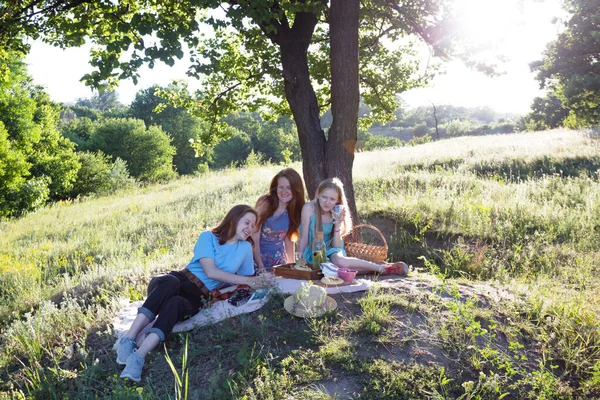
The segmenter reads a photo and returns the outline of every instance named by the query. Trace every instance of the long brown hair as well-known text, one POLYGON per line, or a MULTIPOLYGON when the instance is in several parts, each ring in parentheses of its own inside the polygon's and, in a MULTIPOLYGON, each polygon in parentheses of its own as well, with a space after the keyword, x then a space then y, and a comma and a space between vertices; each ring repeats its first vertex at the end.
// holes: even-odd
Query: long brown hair
MULTIPOLYGON (((219 225, 211 230, 219 239, 219 243, 222 245, 234 237, 236 233, 237 226, 240 220, 245 214, 250 213, 254 214, 258 218, 257 212, 249 205, 240 204, 231 208, 223 220, 219 225)), ((254 243, 250 235, 247 240, 254 246, 254 243)))
POLYGON ((336 178, 331 178, 322 181, 317 188, 315 196, 316 229, 315 230, 322 231, 321 218, 321 209, 318 198, 319 194, 328 189, 335 189, 338 195, 338 203, 336 204, 342 205, 346 208, 345 213, 345 217, 340 229, 341 238, 351 232, 353 225, 350 212, 347 208, 347 202, 343 185, 340 179, 336 178))
POLYGON ((270 182, 269 193, 262 196, 258 199, 256 204, 260 212, 256 225, 259 229, 265 221, 275 213, 279 205, 279 200, 277 193, 278 182, 279 178, 286 178, 289 182, 293 197, 287 206, 287 210, 289 219, 289 227, 286 236, 293 242, 297 241, 299 236, 298 232, 301 218, 301 210, 305 203, 305 192, 303 182, 298 172, 291 168, 286 168, 274 176, 270 182), (265 206, 259 207, 260 203, 265 203, 265 206))

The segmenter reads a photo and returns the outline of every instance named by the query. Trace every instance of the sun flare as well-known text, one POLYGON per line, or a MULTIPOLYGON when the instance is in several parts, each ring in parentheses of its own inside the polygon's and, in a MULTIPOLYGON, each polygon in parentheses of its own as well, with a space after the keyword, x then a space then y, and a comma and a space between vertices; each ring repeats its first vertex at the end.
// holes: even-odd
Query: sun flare
POLYGON ((548 0, 541 2, 530 0, 508 0, 501 2, 490 0, 456 0, 454 4, 455 27, 466 52, 470 52, 470 58, 483 63, 497 65, 497 71, 502 74, 494 78, 474 71, 459 61, 452 61, 446 65, 446 74, 438 76, 430 87, 404 93, 403 97, 411 106, 437 104, 451 104, 469 107, 488 106, 500 112, 524 113, 529 110, 533 97, 542 95, 534 75, 529 68, 529 63, 540 58, 547 43, 556 37, 558 27, 550 22, 563 14, 559 0, 548 0))

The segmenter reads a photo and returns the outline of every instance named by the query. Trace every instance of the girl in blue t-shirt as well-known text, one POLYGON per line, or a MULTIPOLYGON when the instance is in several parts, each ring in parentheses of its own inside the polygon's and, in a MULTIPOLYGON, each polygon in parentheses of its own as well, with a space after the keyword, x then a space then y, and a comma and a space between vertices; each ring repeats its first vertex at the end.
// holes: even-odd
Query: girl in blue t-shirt
POLYGON ((294 262, 294 244, 297 240, 302 208, 305 202, 305 193, 302 178, 293 168, 286 168, 272 178, 269 188, 269 193, 260 197, 255 205, 258 215, 257 230, 252 236, 255 244, 253 249, 254 257, 258 272, 270 271, 272 266, 287 263, 294 262))
POLYGON ((342 238, 352 231, 352 221, 349 213, 346 213, 345 206, 347 202, 342 182, 337 178, 322 180, 317 189, 315 199, 305 204, 302 210, 301 217, 299 253, 306 260, 308 264, 312 264, 312 243, 315 236, 316 227, 319 220, 321 224, 326 246, 326 258, 340 268, 356 269, 359 273, 377 273, 387 275, 395 274, 406 275, 408 271, 408 267, 404 262, 388 263, 379 264, 346 255, 342 238), (335 205, 342 205, 341 212, 336 220, 333 216, 332 211, 335 205))
POLYGON ((270 274, 254 276, 251 235, 254 231, 257 218, 256 210, 246 205, 236 205, 227 214, 223 221, 212 230, 203 232, 196 243, 192 259, 185 269, 153 278, 149 286, 148 296, 138 313, 128 332, 120 338, 117 344, 117 363, 126 365, 120 377, 140 382, 145 355, 165 340, 177 322, 182 321, 197 313, 209 298, 211 292, 225 284, 244 284, 254 287, 260 287, 273 278, 270 274), (138 334, 156 317, 155 323, 139 347, 135 340, 138 334))

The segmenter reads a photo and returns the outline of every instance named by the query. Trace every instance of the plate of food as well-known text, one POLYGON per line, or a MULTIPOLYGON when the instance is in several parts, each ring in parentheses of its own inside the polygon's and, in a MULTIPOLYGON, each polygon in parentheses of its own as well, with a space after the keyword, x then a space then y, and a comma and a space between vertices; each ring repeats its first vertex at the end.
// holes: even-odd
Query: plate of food
POLYGON ((300 259, 296 261, 296 263, 291 267, 296 270, 307 271, 312 271, 312 269, 311 267, 307 265, 307 263, 305 259, 300 259))
POLYGON ((323 285, 330 286, 336 286, 346 283, 341 278, 337 277, 330 277, 324 276, 320 281, 323 285))

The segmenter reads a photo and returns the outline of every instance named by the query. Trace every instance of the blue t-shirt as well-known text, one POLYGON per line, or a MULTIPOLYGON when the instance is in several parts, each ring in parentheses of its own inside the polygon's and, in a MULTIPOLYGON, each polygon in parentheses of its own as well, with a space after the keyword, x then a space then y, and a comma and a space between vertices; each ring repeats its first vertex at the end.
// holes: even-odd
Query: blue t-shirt
POLYGON ((208 278, 200 264, 200 259, 205 258, 209 258, 213 259, 216 267, 229 273, 246 276, 250 276, 254 274, 252 247, 248 241, 239 241, 234 244, 226 244, 221 245, 216 235, 210 231, 206 231, 201 233, 198 240, 195 245, 193 258, 186 268, 199 278, 210 291, 220 286, 223 282, 218 281, 208 278))

